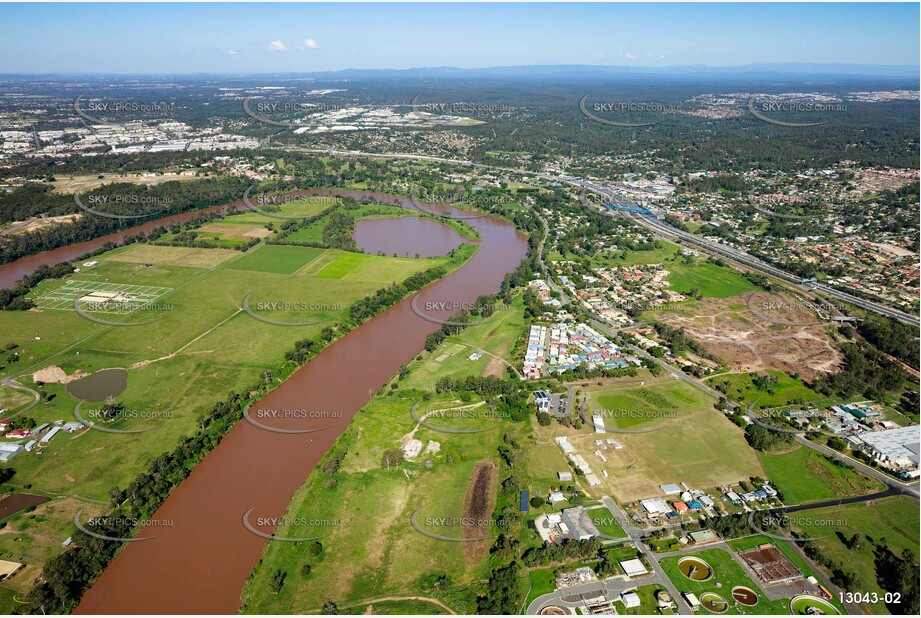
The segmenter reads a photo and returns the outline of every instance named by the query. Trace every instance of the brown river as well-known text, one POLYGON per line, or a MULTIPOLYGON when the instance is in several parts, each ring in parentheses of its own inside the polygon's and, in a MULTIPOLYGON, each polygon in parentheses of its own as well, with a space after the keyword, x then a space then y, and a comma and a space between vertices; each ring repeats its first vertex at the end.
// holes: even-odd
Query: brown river
MULTIPOLYGON (((412 310, 409 297, 335 342, 251 408, 250 415, 266 410, 302 410, 341 413, 339 418, 267 420, 260 415, 261 423, 285 429, 326 428, 315 433, 276 433, 241 420, 172 493, 150 520, 172 525, 144 527, 136 536, 156 538, 129 543, 82 599, 76 614, 236 614, 246 579, 261 556, 267 541, 244 528, 243 515, 253 508, 249 521, 283 516, 291 498, 352 419, 401 366, 423 350, 426 336, 440 327, 438 323, 421 318, 412 310)), ((429 303, 467 303, 480 295, 496 292, 504 276, 515 269, 527 253, 526 237, 507 222, 490 216, 467 220, 480 233, 480 249, 463 267, 421 291, 415 305, 424 311, 429 303)), ((389 240, 380 250, 399 246, 413 255, 426 244, 420 242, 419 228, 401 223, 412 219, 395 219, 385 224, 389 240)), ((409 201, 391 196, 351 191, 334 192, 359 198, 369 195, 387 203, 399 199, 409 208, 409 201)), ((432 249, 444 254, 456 245, 458 236, 438 231, 445 244, 432 249)), ((425 311, 428 316, 445 320, 457 311, 425 311)), ((268 527, 258 527, 267 534, 274 531, 268 527)))

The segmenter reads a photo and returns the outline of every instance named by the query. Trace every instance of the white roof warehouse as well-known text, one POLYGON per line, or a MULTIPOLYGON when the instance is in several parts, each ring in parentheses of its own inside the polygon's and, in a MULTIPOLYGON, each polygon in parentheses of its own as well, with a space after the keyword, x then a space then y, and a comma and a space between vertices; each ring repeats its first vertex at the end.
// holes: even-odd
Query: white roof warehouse
POLYGON ((918 426, 909 426, 891 430, 864 433, 860 435, 872 455, 877 459, 884 462, 888 462, 898 465, 919 464, 919 442, 921 438, 918 426))

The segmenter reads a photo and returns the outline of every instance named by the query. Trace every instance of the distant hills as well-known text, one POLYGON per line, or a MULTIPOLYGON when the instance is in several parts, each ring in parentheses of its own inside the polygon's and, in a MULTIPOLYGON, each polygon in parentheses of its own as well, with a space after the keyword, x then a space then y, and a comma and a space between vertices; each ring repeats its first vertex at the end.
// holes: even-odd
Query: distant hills
POLYGON ((427 67, 404 69, 351 69, 312 73, 311 76, 327 79, 332 78, 430 78, 446 79, 451 78, 562 78, 605 79, 613 77, 638 76, 667 76, 679 78, 696 77, 715 78, 817 76, 918 78, 921 68, 917 65, 876 65, 813 63, 770 63, 720 67, 701 65, 679 65, 664 67, 609 66, 587 65, 541 65, 507 66, 483 68, 427 67))
POLYGON ((733 66, 681 65, 659 67, 580 65, 530 65, 475 68, 441 67, 422 67, 403 69, 362 69, 356 68, 332 71, 269 73, 122 74, 65 73, 27 74, 0 74, 2 79, 58 79, 62 80, 112 78, 139 78, 145 81, 168 78, 192 79, 309 78, 320 80, 373 80, 377 79, 400 80, 477 80, 537 80, 584 81, 617 79, 644 81, 666 81, 705 80, 709 81, 738 80, 760 81, 774 79, 783 80, 806 81, 812 78, 824 81, 842 79, 889 79, 918 83, 921 65, 879 65, 816 63, 766 63, 733 66))

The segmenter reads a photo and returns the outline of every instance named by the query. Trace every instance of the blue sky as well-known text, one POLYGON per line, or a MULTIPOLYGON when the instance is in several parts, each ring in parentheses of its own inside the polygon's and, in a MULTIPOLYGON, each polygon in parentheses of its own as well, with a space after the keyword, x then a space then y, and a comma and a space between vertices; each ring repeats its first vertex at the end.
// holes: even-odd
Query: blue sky
POLYGON ((533 64, 580 64, 658 66, 693 64, 721 66, 771 62, 798 62, 918 65, 919 53, 919 7, 918 3, 880 4, 386 4, 209 4, 0 4, 0 72, 112 72, 153 73, 318 71, 351 68, 403 68, 427 66, 479 67, 533 64))

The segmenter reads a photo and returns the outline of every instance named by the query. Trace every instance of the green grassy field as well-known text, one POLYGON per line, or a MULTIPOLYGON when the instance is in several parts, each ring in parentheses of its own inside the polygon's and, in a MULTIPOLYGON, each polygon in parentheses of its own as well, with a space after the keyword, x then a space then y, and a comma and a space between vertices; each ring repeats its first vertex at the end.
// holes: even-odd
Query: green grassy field
POLYGON ((556 578, 554 574, 555 568, 535 568, 528 571, 530 590, 526 598, 524 605, 526 608, 536 599, 557 589, 556 582, 556 578))
POLYGON ((591 519, 599 531, 606 536, 618 539, 626 538, 628 535, 612 514, 606 507, 590 509, 588 512, 591 519))
MULTIPOLYGON (((205 255, 224 250, 134 245, 100 255, 98 266, 70 276, 69 280, 152 286, 171 290, 156 301, 157 309, 118 317, 126 321, 153 320, 148 324, 131 327, 105 326, 86 320, 70 309, 0 312, 2 343, 19 343, 20 360, 0 370, 0 378, 15 376, 20 383, 33 388, 32 372, 55 364, 69 375, 79 370, 89 373, 118 366, 128 370, 128 387, 117 399, 124 407, 155 418, 134 418, 117 421, 111 428, 146 429, 145 433, 113 434, 87 429, 75 434, 61 433, 41 452, 23 452, 10 462, 16 474, 7 485, 16 490, 51 495, 54 499, 31 513, 11 516, 0 537, 0 552, 36 568, 63 549, 60 543, 73 533, 72 515, 82 508, 86 518, 108 510, 108 491, 114 486, 125 487, 157 455, 173 448, 179 436, 194 433, 197 417, 230 392, 251 384, 262 370, 279 366, 294 341, 317 334, 323 327, 344 319, 350 303, 409 275, 443 263, 452 269, 473 251, 472 247, 457 258, 409 259, 361 256, 366 265, 360 277, 318 278, 310 269, 311 262, 325 259, 321 249, 259 245, 245 254, 235 252, 215 264, 205 255), (243 298, 252 291, 251 308, 260 303, 289 303, 286 310, 253 309, 279 322, 320 321, 311 326, 278 326, 258 321, 241 310, 243 298), (206 264, 203 268, 175 263, 206 264)), ((62 384, 47 383, 40 388, 46 395, 42 403, 26 414, 38 423, 73 420, 76 401, 62 384)), ((26 590, 31 580, 27 570, 5 584, 26 590)), ((44 281, 36 290, 37 296, 66 284, 61 281, 44 281)), ((3 398, 15 402, 10 393, 4 387, 3 398)), ((330 251, 334 262, 342 252, 330 251)))
POLYGON ((335 261, 325 267, 317 273, 317 277, 325 279, 341 279, 350 273, 360 265, 366 262, 372 256, 365 254, 351 253, 343 252, 335 261))
MULTIPOLYGON (((602 484, 592 490, 616 496, 623 503, 660 494, 659 485, 680 482, 703 489, 765 475, 756 453, 746 444, 742 431, 713 407, 713 401, 707 395, 683 382, 666 378, 640 385, 631 377, 621 386, 615 379, 608 386, 587 388, 588 412, 602 411, 609 414, 605 421, 606 427, 610 420, 614 429, 621 423, 634 431, 643 429, 643 433, 612 433, 624 448, 604 450, 605 462, 594 456, 596 435, 589 426, 578 430, 555 425, 537 428, 538 447, 560 448, 552 441, 556 435, 568 435, 572 444, 598 474, 602 484), (608 477, 600 476, 603 470, 608 471, 608 477)), ((543 481, 551 484, 557 476, 553 470, 553 477, 543 481)))
MULTIPOLYGON (((856 574, 860 582, 859 592, 883 594, 876 577, 873 541, 885 545, 897 553, 909 548, 917 558, 919 545, 918 514, 918 501, 905 497, 892 497, 868 503, 832 507, 808 511, 809 518, 798 519, 800 531, 811 537, 821 537, 816 542, 831 559, 856 574), (849 538, 854 534, 863 535, 863 541, 858 548, 850 549, 843 543, 839 534, 849 538)), ((867 606, 872 614, 888 614, 885 604, 881 601, 867 606)))
MULTIPOLYGON (((408 365, 410 373, 392 390, 386 387, 356 416, 338 443, 345 455, 332 483, 321 471, 314 471, 292 500, 288 512, 292 517, 341 522, 322 532, 334 550, 311 562, 310 576, 301 576, 302 564, 313 559, 293 543, 271 543, 243 593, 243 613, 275 612, 314 604, 317 598, 328 598, 345 605, 359 604, 362 600, 391 595, 422 594, 416 582, 430 573, 448 574, 454 586, 438 596, 456 611, 472 611, 475 597, 465 590, 486 576, 488 541, 453 543, 425 536, 413 528, 409 518, 418 511, 417 521, 425 530, 451 537, 462 537, 463 531, 454 525, 440 526, 429 522, 462 516, 467 490, 479 462, 496 462, 498 447, 507 433, 523 441, 529 424, 488 416, 432 416, 425 420, 428 427, 418 425, 411 415, 412 406, 421 400, 420 389, 429 389, 441 375, 455 375, 456 369, 436 360, 446 347, 480 343, 483 332, 492 332, 496 349, 506 346, 521 333, 507 324, 522 323, 520 302, 495 314, 484 324, 466 329, 433 353, 423 353, 408 365), (422 454, 396 468, 382 468, 385 452, 398 448, 410 437, 425 446, 437 442, 437 450, 422 454), (289 573, 283 588, 277 594, 270 588, 271 578, 277 570, 289 573), (447 433, 440 429, 485 429, 478 433, 447 433)), ((465 403, 445 393, 421 402, 417 413, 420 417, 428 411, 466 407, 470 410, 488 411, 477 396, 465 403)), ((475 374, 478 368, 471 363, 466 370, 475 374)), ((499 528, 493 527, 489 535, 496 536, 499 528)), ((276 534, 284 535, 288 532, 281 528, 276 534)))
POLYGON ((865 494, 885 489, 883 484, 859 473, 849 466, 840 465, 805 447, 801 446, 792 450, 781 454, 759 453, 768 478, 782 494, 786 504, 791 505, 865 494))
POLYGON ((670 288, 683 294, 696 288, 703 297, 728 298, 759 289, 737 272, 729 268, 703 262, 699 262, 689 266, 675 261, 667 267, 670 272, 668 279, 671 284, 670 288))
POLYGON ((509 307, 498 308, 489 318, 480 323, 468 327, 458 336, 449 338, 434 354, 434 358, 440 358, 447 353, 448 357, 439 361, 418 366, 406 380, 407 387, 431 390, 439 378, 469 375, 496 375, 502 377, 507 375, 507 363, 514 363, 511 353, 515 342, 521 335, 525 327, 523 299, 517 295, 509 307), (470 355, 480 353, 480 359, 470 360, 470 355), (482 354, 477 350, 484 350, 490 354, 482 354))
POLYGON ((329 222, 330 215, 327 215, 313 222, 308 225, 297 230, 285 237, 284 241, 297 242, 302 242, 323 243, 323 230, 329 222))
POLYGON ((292 274, 319 256, 325 250, 317 248, 274 245, 267 245, 248 253, 240 259, 235 261, 232 267, 237 270, 247 270, 283 274, 292 274))
POLYGON ((795 401, 820 403, 830 401, 822 395, 812 390, 801 381, 779 371, 771 371, 763 372, 777 377, 777 383, 772 385, 769 392, 758 388, 753 384, 751 374, 734 374, 716 375, 707 380, 710 386, 726 393, 729 397, 741 402, 750 403, 757 402, 757 409, 770 407, 783 406, 795 401), (719 384, 726 388, 718 388, 719 384))

